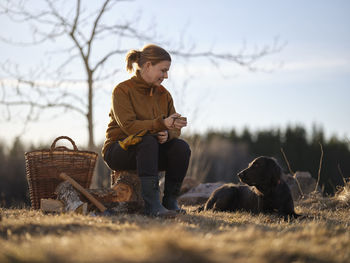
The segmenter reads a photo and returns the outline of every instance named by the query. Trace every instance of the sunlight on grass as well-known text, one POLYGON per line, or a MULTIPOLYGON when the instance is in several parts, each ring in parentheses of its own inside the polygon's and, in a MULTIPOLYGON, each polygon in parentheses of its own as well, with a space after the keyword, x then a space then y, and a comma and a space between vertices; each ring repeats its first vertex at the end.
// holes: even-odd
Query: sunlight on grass
POLYGON ((111 217, 85 216, 73 214, 51 215, 45 215, 38 211, 22 209, 0 209, 2 217, 0 224, 0 262, 233 262, 300 262, 350 262, 350 252, 349 219, 350 213, 349 208, 335 209, 317 209, 309 202, 301 201, 297 204, 297 208, 300 213, 309 215, 307 219, 286 221, 273 215, 254 215, 244 212, 226 213, 209 211, 200 213, 192 212, 194 207, 186 207, 188 214, 170 220, 145 217, 141 215, 120 215, 111 217))

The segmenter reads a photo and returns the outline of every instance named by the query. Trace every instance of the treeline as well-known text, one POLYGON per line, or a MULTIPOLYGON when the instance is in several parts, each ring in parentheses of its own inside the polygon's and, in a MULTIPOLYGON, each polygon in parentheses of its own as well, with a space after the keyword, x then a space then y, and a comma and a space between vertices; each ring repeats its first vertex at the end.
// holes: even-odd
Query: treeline
POLYGON ((5 147, 3 142, 0 142, 0 205, 3 207, 16 206, 16 207, 30 204, 28 191, 28 187, 26 178, 25 173, 25 161, 24 156, 25 148, 19 139, 16 139, 13 144, 10 150, 6 151, 5 147))
MULTIPOLYGON (((286 172, 290 172, 281 151, 282 148, 293 171, 308 171, 317 179, 320 165, 321 147, 323 152, 322 167, 320 173, 320 185, 325 194, 333 194, 338 186, 344 185, 343 177, 348 178, 350 174, 350 158, 349 141, 340 139, 335 136, 326 139, 322 128, 314 128, 310 135, 302 126, 291 126, 284 129, 271 129, 252 132, 247 129, 240 133, 233 129, 229 131, 209 131, 203 135, 192 135, 185 138, 191 146, 192 153, 190 165, 187 176, 203 182, 226 181, 237 181, 236 173, 243 169, 254 158, 261 155, 271 156, 276 158, 286 172)), ((23 145, 18 138, 9 149, 5 149, 4 143, 0 141, 0 206, 5 207, 26 205, 30 204, 25 168, 24 152, 39 149, 49 148, 49 145, 36 147, 23 145)), ((108 187, 110 172, 100 157, 100 148, 98 148, 99 158, 96 167, 96 173, 93 179, 93 187, 108 187)))
POLYGON ((349 178, 350 172, 350 141, 345 139, 341 140, 336 136, 326 139, 324 134, 323 129, 315 126, 309 135, 303 126, 289 126, 284 129, 273 129, 257 131, 253 133, 246 129, 239 133, 234 129, 225 132, 215 131, 209 131, 203 136, 190 136, 191 141, 200 140, 205 146, 201 145, 201 158, 206 160, 206 163, 210 162, 210 167, 205 177, 205 181, 215 181, 219 180, 230 181, 237 181, 236 173, 247 166, 248 163, 255 157, 263 155, 275 157, 284 169, 285 173, 289 173, 287 162, 288 161, 293 172, 300 171, 308 171, 317 180, 321 161, 320 180, 320 185, 324 193, 328 194, 332 194, 336 191, 338 186, 344 185, 344 178, 349 178), (282 151, 285 153, 286 158, 284 158, 282 151), (320 158, 323 152, 322 161, 320 158))

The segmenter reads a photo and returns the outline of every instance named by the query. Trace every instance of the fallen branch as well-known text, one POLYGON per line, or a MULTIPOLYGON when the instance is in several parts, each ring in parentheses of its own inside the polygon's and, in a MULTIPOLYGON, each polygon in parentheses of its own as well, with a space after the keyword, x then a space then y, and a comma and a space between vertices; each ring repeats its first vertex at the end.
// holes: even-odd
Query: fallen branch
MULTIPOLYGON (((283 149, 282 147, 281 150, 281 151, 287 164, 289 171, 292 175, 296 174, 292 171, 292 170, 290 166, 289 162, 283 149)), ((295 175, 295 177, 293 176, 297 184, 298 185, 298 189, 302 197, 303 198, 304 198, 304 194, 301 188, 299 181, 295 175)))

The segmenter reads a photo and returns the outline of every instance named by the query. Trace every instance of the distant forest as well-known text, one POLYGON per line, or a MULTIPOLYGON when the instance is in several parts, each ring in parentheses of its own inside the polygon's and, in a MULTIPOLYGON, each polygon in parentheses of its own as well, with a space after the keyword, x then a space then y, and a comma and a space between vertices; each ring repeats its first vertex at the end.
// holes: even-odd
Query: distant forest
MULTIPOLYGON (((314 128, 310 135, 303 126, 289 126, 284 129, 271 129, 252 132, 245 128, 240 134, 234 129, 225 132, 212 130, 202 135, 185 136, 185 140, 189 142, 192 151, 191 162, 187 176, 205 182, 223 181, 228 182, 237 182, 236 173, 245 167, 254 158, 263 155, 275 157, 283 168, 285 173, 290 172, 281 151, 282 148, 293 171, 308 171, 317 180, 322 146, 323 152, 322 166, 320 172, 320 186, 324 194, 334 194, 338 186, 344 185, 344 178, 349 178, 350 172, 350 142, 346 139, 340 139, 335 136, 325 138, 323 130, 319 128, 314 128)), ((5 149, 4 142, 0 142, 0 207, 18 207, 30 204, 25 168, 24 152, 28 151, 49 148, 50 145, 37 147, 23 145, 20 139, 16 139, 10 149, 5 149)), ((109 186, 109 178, 110 172, 100 157, 96 168, 96 172, 93 181, 93 188, 109 186)), ((100 147, 97 151, 100 156, 100 147)))

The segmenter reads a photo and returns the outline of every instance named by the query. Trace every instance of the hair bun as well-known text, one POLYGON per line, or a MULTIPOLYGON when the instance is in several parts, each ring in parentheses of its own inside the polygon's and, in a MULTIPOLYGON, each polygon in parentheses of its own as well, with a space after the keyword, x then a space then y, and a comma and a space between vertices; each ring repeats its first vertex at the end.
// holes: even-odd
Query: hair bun
POLYGON ((127 71, 132 72, 133 70, 133 64, 136 63, 137 65, 141 57, 141 51, 133 49, 129 51, 126 57, 127 65, 127 71))

